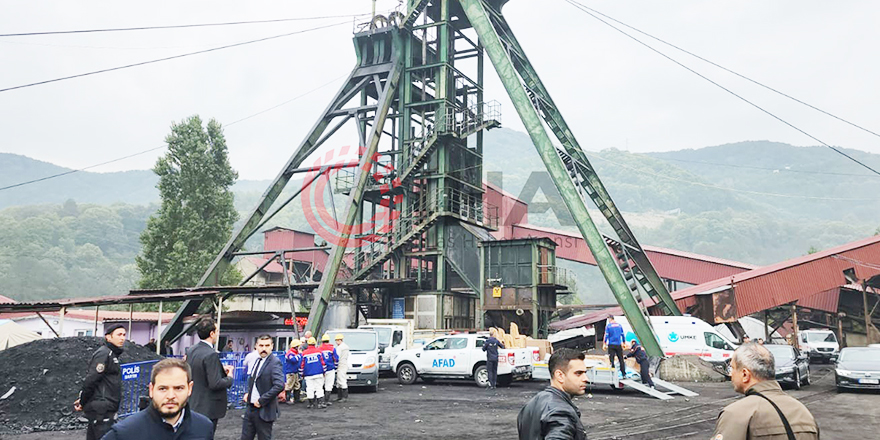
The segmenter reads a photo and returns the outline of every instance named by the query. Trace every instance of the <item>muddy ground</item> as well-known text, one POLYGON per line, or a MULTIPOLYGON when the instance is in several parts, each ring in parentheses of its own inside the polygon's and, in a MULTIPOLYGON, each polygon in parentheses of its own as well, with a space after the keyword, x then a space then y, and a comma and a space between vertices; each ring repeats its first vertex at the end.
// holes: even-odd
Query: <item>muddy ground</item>
MULTIPOLYGON (((343 405, 336 404, 324 411, 308 411, 302 405, 283 406, 281 417, 274 427, 275 439, 484 439, 516 438, 516 416, 523 404, 545 385, 539 382, 517 383, 495 392, 480 389, 468 381, 401 386, 391 377, 382 379, 379 393, 351 393, 349 402, 343 405)), ((636 392, 617 392, 606 386, 590 390, 593 398, 583 397, 576 399, 591 440, 628 439, 709 439, 719 410, 738 397, 728 383, 680 384, 699 393, 698 397, 687 399, 680 397, 663 402, 636 392)), ((813 365, 814 384, 799 391, 789 390, 790 394, 805 403, 819 422, 823 438, 837 440, 863 440, 880 433, 880 392, 836 393, 832 369, 826 365, 813 365)), ((220 440, 239 439, 241 423, 241 410, 233 410, 221 421, 216 438, 220 440)), ((3 435, 3 439, 26 440, 47 439, 68 440, 85 438, 84 430, 62 432, 3 435)))

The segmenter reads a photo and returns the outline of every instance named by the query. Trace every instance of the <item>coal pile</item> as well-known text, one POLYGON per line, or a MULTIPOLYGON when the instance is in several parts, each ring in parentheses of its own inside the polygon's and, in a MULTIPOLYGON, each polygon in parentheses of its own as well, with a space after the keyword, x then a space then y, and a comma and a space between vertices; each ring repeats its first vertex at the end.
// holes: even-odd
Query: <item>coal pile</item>
MULTIPOLYGON (((78 397, 92 353, 104 343, 104 338, 92 337, 69 337, 65 338, 39 340, 0 351, 0 396, 4 395, 14 386, 17 390, 4 400, 0 400, 0 432, 10 433, 80 429, 85 427, 84 413, 73 411, 73 403, 78 397)), ((139 345, 126 341, 119 363, 127 363, 161 359, 158 355, 139 345)))

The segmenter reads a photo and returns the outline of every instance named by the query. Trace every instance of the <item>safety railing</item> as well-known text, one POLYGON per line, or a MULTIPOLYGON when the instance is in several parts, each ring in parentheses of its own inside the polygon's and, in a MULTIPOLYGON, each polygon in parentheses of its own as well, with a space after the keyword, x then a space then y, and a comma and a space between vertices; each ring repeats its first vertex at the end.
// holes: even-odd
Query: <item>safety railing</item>
POLYGON ((387 257, 389 253, 396 249, 412 238, 413 234, 419 232, 428 224, 436 214, 453 214, 465 220, 485 227, 497 229, 499 224, 499 210, 496 206, 483 202, 482 194, 476 194, 466 193, 456 188, 443 188, 435 190, 426 196, 421 197, 404 212, 400 213, 394 221, 394 228, 381 234, 372 234, 371 242, 362 246, 355 255, 354 262, 355 269, 359 270, 387 257))
POLYGON ((574 287, 574 275, 569 271, 567 269, 556 266, 548 265, 538 265, 538 279, 537 285, 557 285, 569 287, 574 287))
POLYGON ((501 104, 496 101, 490 101, 476 104, 465 108, 452 107, 452 106, 447 107, 445 112, 435 125, 435 129, 440 133, 453 133, 460 137, 473 132, 485 124, 493 121, 500 124, 501 120, 501 104))

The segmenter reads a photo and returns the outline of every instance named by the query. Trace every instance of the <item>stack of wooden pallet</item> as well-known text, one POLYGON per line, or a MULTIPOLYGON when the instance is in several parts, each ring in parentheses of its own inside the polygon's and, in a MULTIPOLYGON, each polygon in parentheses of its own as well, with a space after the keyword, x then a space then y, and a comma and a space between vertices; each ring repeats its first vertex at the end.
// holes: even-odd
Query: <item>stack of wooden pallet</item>
POLYGON ((526 346, 527 337, 519 334, 517 323, 510 323, 510 331, 508 334, 503 328, 494 328, 496 334, 496 338, 503 343, 506 348, 525 348, 526 346))

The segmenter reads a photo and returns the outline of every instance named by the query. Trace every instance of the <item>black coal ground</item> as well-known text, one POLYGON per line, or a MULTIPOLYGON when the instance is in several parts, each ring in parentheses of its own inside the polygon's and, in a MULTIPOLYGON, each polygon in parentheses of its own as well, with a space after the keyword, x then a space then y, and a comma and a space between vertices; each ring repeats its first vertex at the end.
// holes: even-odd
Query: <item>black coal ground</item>
MULTIPOLYGON (((516 439, 516 419, 520 408, 545 386, 546 382, 517 382, 508 387, 489 392, 476 387, 472 381, 438 381, 428 384, 420 381, 408 386, 398 384, 396 378, 381 378, 379 392, 371 393, 355 390, 347 403, 324 410, 307 410, 304 405, 282 406, 280 416, 274 427, 274 438, 297 440, 390 440, 407 439, 430 440, 486 439, 516 439)), ((591 395, 573 399, 583 414, 581 418, 591 440, 625 439, 630 440, 704 440, 712 437, 715 420, 721 408, 742 396, 734 392, 729 382, 717 383, 678 383, 701 394, 693 398, 678 398, 663 402, 634 391, 613 391, 607 386, 590 387, 591 395)), ((837 440, 863 440, 880 431, 880 392, 836 393, 833 370, 829 365, 815 365, 811 367, 814 383, 801 390, 786 390, 789 394, 798 399, 812 411, 822 430, 822 438, 837 440)), ((242 410, 230 410, 220 422, 215 439, 220 440, 239 440, 242 427, 242 410)), ((86 434, 80 430, 51 433, 51 440, 81 440, 86 434)), ((11 436, 0 435, 5 440, 45 440, 46 433, 37 432, 11 436)))
MULTIPOLYGON (((76 399, 81 388, 92 353, 104 343, 104 339, 96 337, 70 337, 66 338, 39 340, 0 351, 0 395, 4 394, 14 386, 16 390, 7 399, 0 401, 0 432, 9 433, 79 429, 83 427, 82 413, 74 412, 72 404, 76 399)), ((120 363, 126 363, 160 359, 158 355, 139 345, 126 341, 120 363)))

